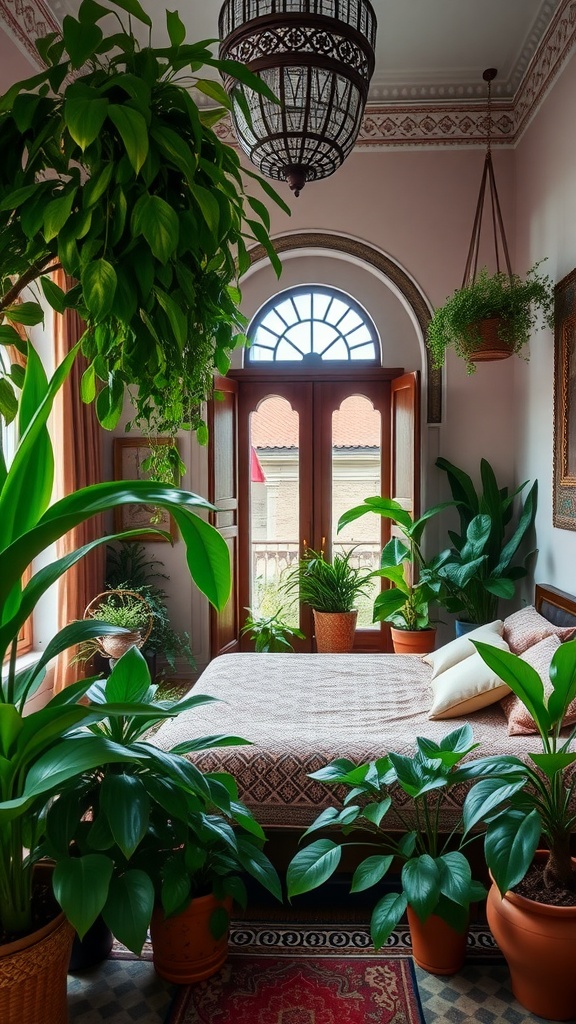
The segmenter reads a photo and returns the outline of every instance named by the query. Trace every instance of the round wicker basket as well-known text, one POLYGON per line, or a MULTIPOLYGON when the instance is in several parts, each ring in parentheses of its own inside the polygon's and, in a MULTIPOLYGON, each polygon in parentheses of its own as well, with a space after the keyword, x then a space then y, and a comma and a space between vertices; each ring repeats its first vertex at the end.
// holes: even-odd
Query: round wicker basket
POLYGON ((117 661, 132 645, 140 648, 144 645, 151 632, 154 620, 150 606, 142 595, 130 590, 117 589, 107 591, 99 594, 89 603, 84 612, 84 618, 98 618, 98 608, 100 603, 114 596, 118 597, 120 607, 127 599, 140 601, 144 607, 146 617, 144 626, 124 634, 102 636, 96 639, 103 654, 117 661))

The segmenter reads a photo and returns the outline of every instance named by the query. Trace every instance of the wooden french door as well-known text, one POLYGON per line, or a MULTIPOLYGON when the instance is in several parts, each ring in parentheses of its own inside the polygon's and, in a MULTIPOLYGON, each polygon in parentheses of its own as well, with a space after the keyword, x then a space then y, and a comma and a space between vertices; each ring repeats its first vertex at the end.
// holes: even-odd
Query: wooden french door
MULTIPOLYGON (((233 497, 211 492, 216 505, 224 501, 225 527, 232 543, 230 552, 237 556, 238 583, 233 612, 225 616, 225 629, 216 626, 212 644, 213 654, 238 648, 238 631, 248 608, 254 605, 258 558, 276 559, 276 575, 299 556, 306 546, 324 551, 329 558, 334 550, 343 550, 357 543, 357 536, 336 535, 336 521, 341 512, 371 494, 395 494, 399 482, 404 505, 417 513, 415 490, 417 473, 416 444, 418 392, 416 374, 401 375, 401 370, 372 368, 362 371, 281 374, 255 370, 234 372, 231 391, 237 383, 237 490, 233 497), (276 403, 275 410, 281 421, 271 433, 269 457, 285 467, 291 459, 291 487, 276 487, 279 511, 289 523, 274 542, 253 540, 259 524, 255 516, 254 479, 270 484, 256 454, 251 420, 272 398, 276 403), (353 397, 379 425, 377 470, 361 492, 347 487, 345 459, 367 460, 367 445, 363 449, 361 424, 349 444, 334 436, 347 401, 353 397)), ((223 473, 216 468, 222 460, 235 467, 236 462, 225 457, 236 421, 220 402, 215 402, 211 459, 216 466, 211 479, 226 478, 228 491, 234 488, 230 467, 223 473), (223 430, 216 425, 221 416, 229 423, 223 430)), ((364 614, 364 624, 357 632, 357 650, 389 650, 388 628, 371 625, 364 614)), ((363 522, 370 522, 372 558, 389 537, 389 521, 368 515, 363 522)), ((312 616, 309 608, 300 608, 300 626, 307 638, 296 646, 302 650, 313 650, 312 616)), ((260 438, 259 453, 268 451, 260 438)), ((368 546, 365 537, 357 548, 368 546)))

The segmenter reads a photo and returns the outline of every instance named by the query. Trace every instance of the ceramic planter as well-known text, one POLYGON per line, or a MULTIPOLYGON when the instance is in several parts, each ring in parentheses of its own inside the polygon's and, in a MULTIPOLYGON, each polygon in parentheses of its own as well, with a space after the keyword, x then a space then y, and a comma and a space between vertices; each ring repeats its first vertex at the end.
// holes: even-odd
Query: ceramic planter
MULTIPOLYGON (((576 1018, 576 974, 574 970, 574 952, 576 948, 576 907, 558 907, 533 901, 512 892, 507 892, 503 899, 494 883, 489 892, 487 902, 487 919, 492 932, 507 961, 510 972, 512 991, 518 1002, 533 1014, 548 1020, 562 1021, 576 1018)), ((547 852, 537 852, 538 859, 545 859, 547 852)))
POLYGON ((512 355, 512 346, 500 338, 499 332, 503 317, 495 317, 477 322, 474 326, 474 333, 479 332, 482 340, 469 355, 469 359, 473 362, 493 361, 508 358, 512 355))
POLYGON ((150 930, 153 949, 153 961, 156 972, 165 980, 178 984, 189 984, 206 979, 218 971, 228 957, 228 930, 218 939, 214 938, 209 928, 211 914, 221 906, 230 914, 232 907, 232 899, 218 900, 210 894, 192 900, 183 912, 172 917, 165 918, 161 907, 156 907, 153 913, 150 930))
POLYGON ((427 654, 434 650, 436 641, 436 627, 414 631, 398 629, 394 627, 390 627, 392 640, 395 654, 427 654))
POLYGON ((407 913, 412 945, 412 955, 417 965, 430 973, 437 975, 451 975, 457 973, 463 966, 466 952, 468 929, 458 932, 440 917, 432 914, 423 923, 413 909, 408 905, 407 913))
POLYGON ((67 971, 74 934, 74 930, 61 912, 53 921, 37 931, 16 941, 0 947, 0 1021, 10 1024, 16 1021, 20 1024, 67 1024, 67 971))
POLYGON ((318 653, 350 653, 353 649, 357 615, 357 610, 346 612, 322 612, 313 609, 316 644, 318 653))

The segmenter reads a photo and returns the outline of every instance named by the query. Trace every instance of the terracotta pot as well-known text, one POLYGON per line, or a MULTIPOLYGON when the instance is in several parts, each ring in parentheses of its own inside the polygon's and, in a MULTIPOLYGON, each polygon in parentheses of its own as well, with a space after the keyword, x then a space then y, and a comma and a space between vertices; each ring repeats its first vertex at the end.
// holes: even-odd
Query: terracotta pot
POLYGON ((430 973, 437 975, 451 975, 457 973, 463 966, 466 952, 468 929, 458 932, 437 915, 432 915, 423 923, 410 906, 406 909, 412 944, 412 955, 417 965, 430 973))
POLYGON ((432 627, 427 629, 411 631, 390 627, 392 640, 395 654, 427 654, 434 650, 436 641, 436 628, 432 627))
MULTIPOLYGON (((489 892, 487 902, 487 919, 492 932, 507 961, 510 972, 512 992, 519 1003, 532 1013, 545 1019, 560 1021, 576 1018, 576 974, 574 970, 574 952, 576 948, 576 907, 559 907, 536 902, 508 891, 503 899, 494 883, 489 892)), ((539 851, 535 856, 541 860, 547 857, 546 851, 539 851)))
POLYGON ((73 929, 62 912, 51 922, 32 934, 0 947, 0 1021, 10 1024, 67 1024, 67 971, 74 934, 73 929))
POLYGON ((321 612, 313 609, 316 644, 318 653, 350 653, 353 648, 358 610, 346 612, 321 612))
POLYGON ((181 913, 173 917, 165 918, 161 907, 156 907, 153 913, 150 930, 153 948, 153 961, 156 972, 165 980, 178 984, 189 984, 206 979, 218 971, 228 957, 228 930, 217 940, 211 934, 209 925, 211 914, 221 906, 230 914, 232 907, 232 899, 218 900, 210 894, 192 900, 188 907, 181 913))
POLYGON ((502 316, 479 321, 473 325, 474 333, 478 330, 482 339, 481 343, 470 353, 469 357, 472 362, 492 361, 508 358, 512 355, 512 346, 507 342, 502 340, 499 335, 499 330, 503 320, 502 316))

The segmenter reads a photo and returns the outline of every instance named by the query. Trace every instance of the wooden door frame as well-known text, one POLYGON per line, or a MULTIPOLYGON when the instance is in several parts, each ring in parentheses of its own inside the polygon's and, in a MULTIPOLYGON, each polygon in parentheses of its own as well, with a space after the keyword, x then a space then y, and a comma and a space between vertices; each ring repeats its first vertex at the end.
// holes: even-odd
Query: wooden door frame
MULTIPOLYGON (((260 369, 252 366, 241 370, 230 370, 228 376, 238 382, 238 472, 240 482, 249 479, 250 467, 249 461, 250 445, 247 406, 254 407, 254 403, 272 394, 271 386, 275 384, 285 392, 293 387, 294 408, 306 408, 300 400, 306 393, 306 403, 312 403, 312 389, 316 385, 332 384, 331 392, 337 394, 353 385, 386 386, 390 405, 390 382, 404 375, 404 368, 386 368, 365 364, 357 369, 348 362, 344 365, 310 369, 298 364, 283 363, 274 369, 260 369), (303 385, 309 385, 304 393, 303 385)), ((303 478, 312 480, 316 492, 300 501, 300 539, 307 538, 310 547, 320 548, 322 527, 314 533, 312 529, 312 508, 323 507, 330 509, 330 524, 326 523, 325 536, 331 539, 331 500, 325 489, 332 487, 327 473, 319 474, 307 462, 301 462, 303 478)), ((238 578, 239 610, 248 605, 250 592, 249 509, 249 489, 241 485, 238 494, 239 565, 238 578)), ((320 431, 323 437, 331 436, 326 411, 332 412, 333 402, 314 404, 314 423, 301 420, 302 436, 320 431)), ((383 484, 390 482, 390 417, 382 420, 381 480, 383 484)), ((386 637, 376 630, 358 632, 359 649, 378 652, 386 647, 386 637)), ((382 540, 386 540, 389 533, 389 522, 382 520, 382 540)), ((312 460, 312 445, 308 453, 301 445, 301 459, 312 460)), ((303 621, 304 631, 311 635, 311 613, 308 621, 303 621)))

